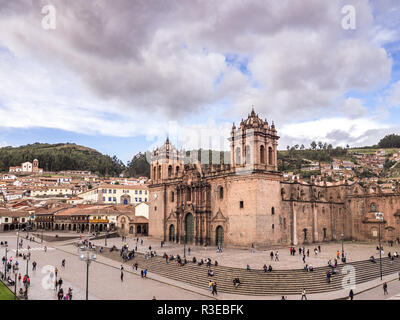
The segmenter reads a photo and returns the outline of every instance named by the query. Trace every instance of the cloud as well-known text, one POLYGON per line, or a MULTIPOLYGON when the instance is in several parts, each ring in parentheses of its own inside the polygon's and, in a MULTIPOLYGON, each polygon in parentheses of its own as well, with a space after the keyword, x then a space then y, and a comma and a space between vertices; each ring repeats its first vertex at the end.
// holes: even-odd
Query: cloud
POLYGON ((389 106, 400 107, 400 81, 399 81, 395 83, 389 88, 389 94, 387 98, 387 103, 388 101, 389 106))
POLYGON ((7 147, 5 146, 9 146, 9 144, 7 142, 3 140, 4 141, 0 141, 0 148, 7 147))
MULTIPOLYGON (((125 0, 71 1, 53 0, 57 15, 57 29, 46 31, 41 26, 41 9, 48 1, 13 0, 0 3, 0 119, 8 118, 0 126, 19 128, 35 127, 56 128, 85 134, 118 136, 122 137, 146 135, 150 138, 165 135, 167 120, 177 120, 182 129, 188 132, 197 125, 208 130, 226 126, 225 120, 240 120, 254 104, 258 113, 276 121, 278 130, 282 130, 282 140, 324 138, 335 143, 342 143, 346 135, 355 143, 370 139, 369 130, 382 130, 385 126, 366 118, 366 110, 360 99, 343 97, 346 93, 353 90, 363 93, 378 90, 390 81, 393 60, 382 45, 397 38, 395 13, 390 15, 390 21, 383 20, 387 7, 380 1, 374 6, 367 0, 332 1, 308 0, 297 2, 290 0, 275 1, 267 4, 263 0, 199 1, 133 1, 125 0), (357 15, 357 30, 343 30, 341 26, 341 7, 345 4, 355 5, 357 15), (325 118, 327 113, 336 112, 337 105, 347 118, 359 118, 360 122, 335 116, 332 120, 325 118)), ((398 8, 396 1, 389 8, 398 8)))
POLYGON ((352 98, 348 98, 339 106, 339 110, 338 111, 342 114, 347 117, 354 118, 358 118, 366 115, 368 109, 364 107, 361 100, 360 99, 352 98))
POLYGON ((281 128, 280 133, 282 137, 280 140, 280 146, 293 145, 296 143, 300 144, 309 145, 311 141, 321 141, 329 143, 335 146, 344 146, 348 144, 352 146, 357 146, 374 145, 386 134, 398 129, 388 125, 377 122, 372 119, 364 118, 353 119, 337 117, 335 118, 326 118, 293 124, 288 124, 281 128))

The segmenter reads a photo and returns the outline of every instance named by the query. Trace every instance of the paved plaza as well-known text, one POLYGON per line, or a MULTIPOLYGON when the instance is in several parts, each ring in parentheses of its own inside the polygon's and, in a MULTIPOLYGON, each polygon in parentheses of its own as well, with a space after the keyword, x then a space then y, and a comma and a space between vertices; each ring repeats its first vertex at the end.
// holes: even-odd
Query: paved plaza
MULTIPOLYGON (((150 299, 154 296, 158 299, 196 300, 213 299, 208 291, 164 278, 155 274, 150 274, 148 279, 142 279, 139 272, 135 273, 129 265, 125 264, 124 281, 120 281, 120 263, 97 254, 97 260, 90 265, 89 278, 89 299, 123 300, 128 299, 150 299)), ((67 236, 72 234, 58 234, 60 241, 53 241, 40 243, 40 239, 36 236, 36 242, 31 242, 25 238, 26 233, 22 233, 23 245, 22 253, 27 252, 27 244, 31 247, 31 259, 29 263, 29 275, 31 279, 31 285, 29 289, 29 299, 36 299, 53 300, 57 299, 50 273, 55 266, 59 269, 58 277, 63 279, 63 287, 65 291, 72 287, 74 300, 85 299, 86 281, 86 264, 78 259, 78 252, 73 243, 79 240, 63 240, 63 235, 67 236), (32 271, 32 261, 38 262, 37 271, 32 271), (66 268, 61 267, 61 260, 66 258, 66 268), (47 253, 42 249, 47 245, 47 253)), ((303 268, 303 263, 299 255, 290 256, 288 248, 273 249, 274 252, 279 251, 279 261, 270 261, 269 254, 271 250, 256 250, 253 254, 250 249, 224 249, 222 253, 217 253, 215 247, 186 246, 187 257, 195 256, 199 259, 211 258, 212 262, 216 260, 222 265, 243 268, 248 264, 253 268, 261 269, 264 263, 278 269, 286 269, 303 268), (188 247, 192 248, 190 256, 188 254, 188 247)), ((398 299, 400 295, 400 281, 396 280, 389 282, 389 295, 384 296, 380 280, 378 279, 371 285, 362 287, 364 292, 356 295, 355 299, 398 299), (374 285, 378 288, 369 290, 374 285)), ((148 238, 140 238, 138 245, 135 239, 128 239, 126 241, 131 249, 137 245, 139 252, 147 252, 150 245, 159 255, 165 253, 183 256, 183 245, 167 243, 161 249, 159 241, 148 238), (139 243, 143 239, 143 246, 139 243)), ((305 246, 310 249, 310 257, 305 261, 317 267, 326 265, 328 259, 335 259, 337 250, 341 251, 341 243, 323 243, 321 247, 321 253, 315 256, 313 252, 314 246, 305 246)), ((373 255, 378 258, 376 244, 364 244, 345 242, 345 250, 349 261, 364 260, 373 255)), ((16 238, 15 233, 0 233, 0 241, 8 241, 8 259, 11 255, 15 262, 16 238)), ((218 299, 261 299, 264 297, 237 296, 230 294, 219 294, 218 299)), ((107 243, 108 248, 115 244, 120 249, 123 243, 121 238, 108 238, 107 243)), ((19 272, 24 276, 26 269, 26 261, 19 257, 20 268, 19 272)), ((324 299, 337 298, 337 296, 327 294, 323 295, 313 295, 312 299, 324 299)), ((385 257, 388 251, 400 251, 398 244, 391 247, 384 245, 385 257)), ((105 239, 91 241, 98 246, 105 246, 105 239)), ((5 247, 0 247, 0 256, 5 255, 5 247)), ((297 299, 297 296, 292 296, 288 299, 297 299)), ((268 297, 268 299, 277 299, 280 297, 268 297)), ((56 235, 52 232, 46 235, 56 235)), ((18 283, 17 291, 21 288, 18 283)))
MULTIPOLYGON (((300 269, 304 268, 302 256, 298 254, 298 245, 296 248, 297 251, 295 256, 291 256, 288 248, 276 248, 259 250, 255 249, 254 254, 250 249, 242 249, 224 248, 222 252, 218 254, 215 246, 210 247, 186 245, 186 255, 187 259, 194 257, 198 260, 210 258, 212 262, 217 261, 219 265, 241 268, 246 268, 248 263, 252 269, 262 269, 264 264, 270 265, 275 269, 300 269), (278 250, 279 261, 271 260, 270 255, 271 250, 275 254, 278 250), (187 253, 190 247, 191 253, 187 253)), ((337 249, 341 252, 342 248, 341 242, 336 243, 329 243, 315 244, 308 246, 304 246, 306 251, 310 250, 309 257, 306 257, 306 264, 311 265, 315 267, 326 266, 329 260, 335 260, 337 249), (314 254, 314 250, 320 244, 322 253, 314 254)), ((130 249, 134 249, 136 245, 139 252, 144 253, 149 250, 149 245, 156 251, 158 255, 163 255, 164 252, 170 255, 179 255, 183 258, 185 246, 166 242, 162 249, 160 241, 149 238, 139 238, 139 242, 137 246, 136 239, 127 238, 126 241, 130 249), (140 240, 143 240, 143 245, 140 244, 140 240)), ((369 243, 357 243, 344 241, 344 248, 348 262, 363 260, 368 260, 372 254, 375 258, 379 258, 379 251, 376 250, 377 244, 369 243)), ((382 244, 384 251, 384 257, 386 257, 388 252, 400 252, 400 247, 397 243, 390 247, 386 244, 382 244)), ((120 249, 122 244, 121 238, 114 238, 106 240, 108 247, 115 245, 120 249)), ((94 244, 104 246, 104 239, 92 241, 94 244)))

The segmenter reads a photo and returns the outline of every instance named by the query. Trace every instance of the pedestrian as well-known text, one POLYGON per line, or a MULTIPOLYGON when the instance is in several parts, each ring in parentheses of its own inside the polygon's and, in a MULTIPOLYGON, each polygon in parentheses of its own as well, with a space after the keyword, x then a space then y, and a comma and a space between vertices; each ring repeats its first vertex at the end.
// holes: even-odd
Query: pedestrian
POLYGON ((19 273, 18 280, 19 284, 21 281, 21 277, 22 279, 21 273, 19 273))
POLYGON ((254 253, 254 243, 252 243, 251 248, 251 253, 254 253))
POLYGON ((353 290, 351 289, 349 293, 349 296, 350 300, 353 300, 354 294, 353 290))
POLYGON ((279 261, 279 255, 278 251, 276 251, 275 256, 275 261, 279 261))
POLYGON ((214 297, 214 294, 217 295, 217 285, 215 281, 212 286, 212 294, 214 297))
POLYGON ((58 282, 60 289, 62 286, 63 280, 60 278, 58 282))
POLYGON ((387 287, 388 289, 388 287, 386 282, 385 281, 383 285, 384 295, 387 295, 388 293, 387 287))
POLYGON ((273 251, 270 252, 270 257, 271 261, 273 261, 274 255, 273 251))
POLYGON ((304 254, 302 259, 303 261, 303 263, 305 263, 306 256, 304 254))
POLYGON ((145 271, 141 270, 141 275, 142 279, 144 276, 144 272, 145 271))
POLYGON ((322 246, 318 245, 318 250, 320 254, 321 251, 321 247, 322 246))
POLYGON ((189 256, 191 252, 191 248, 189 246, 188 250, 188 254, 189 256))
POLYGON ((301 295, 301 300, 307 300, 306 291, 306 290, 304 287, 301 295))
POLYGON ((310 253, 309 249, 307 249, 307 257, 309 257, 309 253, 310 253))
POLYGON ((144 269, 143 273, 145 278, 147 278, 147 269, 144 269))
POLYGON ((57 279, 58 270, 57 266, 55 269, 55 275, 57 279))

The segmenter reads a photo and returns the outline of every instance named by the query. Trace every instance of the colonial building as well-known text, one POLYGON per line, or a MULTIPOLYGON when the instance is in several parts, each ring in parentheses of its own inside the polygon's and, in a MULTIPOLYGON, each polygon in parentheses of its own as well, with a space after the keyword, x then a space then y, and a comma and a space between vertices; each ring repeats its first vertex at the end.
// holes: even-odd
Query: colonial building
POLYGON ((36 158, 35 160, 34 158, 33 163, 29 162, 25 162, 20 165, 21 166, 11 167, 9 169, 9 173, 13 172, 32 173, 42 173, 44 169, 40 168, 39 167, 39 162, 36 158))
POLYGON ((252 110, 247 119, 242 121, 238 127, 233 125, 229 140, 231 144, 230 157, 223 159, 217 164, 201 164, 195 161, 185 164, 183 160, 183 153, 178 151, 167 139, 165 144, 152 153, 150 186, 149 231, 150 236, 169 241, 193 243, 200 245, 255 246, 259 247, 276 244, 298 244, 345 239, 364 240, 377 240, 379 223, 375 218, 375 211, 382 211, 386 216, 381 225, 382 238, 386 240, 394 240, 400 236, 400 196, 399 189, 390 194, 381 192, 377 185, 375 189, 363 188, 357 184, 350 185, 347 181, 333 186, 319 185, 314 182, 306 184, 297 181, 285 182, 277 167, 277 147, 279 137, 274 125, 262 119, 252 110))

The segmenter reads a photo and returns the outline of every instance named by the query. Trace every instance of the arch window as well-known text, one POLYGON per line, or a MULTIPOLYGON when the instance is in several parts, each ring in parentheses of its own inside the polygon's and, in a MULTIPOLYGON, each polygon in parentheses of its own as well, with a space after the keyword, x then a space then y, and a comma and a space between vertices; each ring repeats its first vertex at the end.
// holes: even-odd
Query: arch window
POLYGON ((265 164, 265 148, 262 144, 260 147, 260 162, 261 164, 265 164))
POLYGON ((219 199, 223 199, 224 191, 222 186, 220 186, 219 189, 219 199))
POLYGON ((273 151, 272 147, 269 147, 268 150, 268 164, 270 165, 274 165, 274 159, 273 161, 274 154, 273 156, 273 151))

